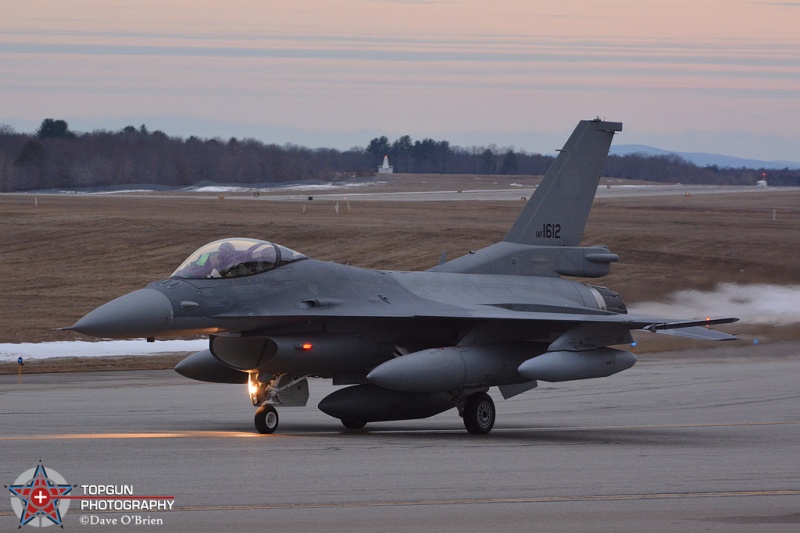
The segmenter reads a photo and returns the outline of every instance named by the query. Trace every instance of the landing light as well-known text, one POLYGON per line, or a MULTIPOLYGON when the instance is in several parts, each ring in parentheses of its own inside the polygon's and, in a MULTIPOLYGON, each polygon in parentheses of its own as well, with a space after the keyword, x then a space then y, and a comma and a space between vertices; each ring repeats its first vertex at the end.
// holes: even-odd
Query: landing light
POLYGON ((299 344, 295 346, 295 349, 302 351, 309 351, 313 349, 313 344, 309 342, 304 342, 306 343, 299 344))
POLYGON ((258 384, 251 380, 248 380, 248 390, 250 395, 253 396, 257 394, 258 390, 258 384))

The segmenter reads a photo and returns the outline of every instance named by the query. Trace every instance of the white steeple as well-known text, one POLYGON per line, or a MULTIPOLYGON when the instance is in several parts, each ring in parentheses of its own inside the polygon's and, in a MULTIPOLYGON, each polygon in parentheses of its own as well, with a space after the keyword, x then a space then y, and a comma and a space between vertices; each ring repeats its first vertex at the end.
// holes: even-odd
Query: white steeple
POLYGON ((381 174, 389 174, 393 173, 393 167, 389 165, 388 156, 389 155, 385 155, 383 161, 382 165, 378 167, 378 173, 381 174))

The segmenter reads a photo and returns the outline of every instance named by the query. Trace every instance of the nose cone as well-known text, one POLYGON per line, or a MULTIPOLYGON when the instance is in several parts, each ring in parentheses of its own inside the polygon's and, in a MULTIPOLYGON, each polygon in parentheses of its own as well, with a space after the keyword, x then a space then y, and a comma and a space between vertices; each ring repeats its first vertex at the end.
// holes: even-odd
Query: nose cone
POLYGON ((70 329, 86 335, 102 338, 128 338, 151 337, 169 330, 173 319, 173 308, 169 299, 159 291, 145 288, 125 295, 103 305, 92 311, 82 318, 74 325, 70 329))

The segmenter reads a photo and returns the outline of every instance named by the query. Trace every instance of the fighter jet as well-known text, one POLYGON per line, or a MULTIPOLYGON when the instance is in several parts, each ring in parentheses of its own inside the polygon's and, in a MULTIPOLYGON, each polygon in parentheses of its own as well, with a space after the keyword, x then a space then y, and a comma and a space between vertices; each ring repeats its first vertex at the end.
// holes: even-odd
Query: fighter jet
POLYGON ((538 381, 555 382, 605 377, 632 367, 638 358, 618 346, 633 344, 632 329, 712 340, 728 340, 736 337, 707 328, 738 319, 672 320, 628 314, 622 298, 613 290, 564 277, 600 278, 619 257, 603 246, 579 246, 614 133, 622 130, 622 124, 597 120, 580 122, 503 241, 420 272, 371 270, 316 260, 273 242, 241 238, 224 239, 200 247, 168 277, 96 308, 68 329, 99 338, 160 338, 174 336, 209 335, 209 347, 184 359, 174 368, 184 376, 201 381, 246 384, 255 410, 255 427, 259 433, 273 433, 280 423, 276 406, 305 406, 309 397, 308 377, 325 378, 342 387, 320 401, 319 408, 349 428, 361 428, 372 422, 426 418, 456 407, 469 433, 488 434, 495 424, 495 405, 487 391, 495 386, 506 399, 535 388, 538 381))

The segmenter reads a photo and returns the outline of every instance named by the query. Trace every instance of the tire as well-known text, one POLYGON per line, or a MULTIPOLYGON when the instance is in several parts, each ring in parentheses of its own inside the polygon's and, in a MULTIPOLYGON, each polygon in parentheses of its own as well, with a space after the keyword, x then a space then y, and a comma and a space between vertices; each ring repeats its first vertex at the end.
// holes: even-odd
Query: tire
POLYGON ((472 434, 487 434, 492 430, 495 420, 495 407, 492 399, 488 394, 481 392, 477 392, 470 395, 467 399, 464 407, 463 416, 464 423, 468 432, 472 434))
POLYGON ((341 419, 341 421, 344 427, 350 429, 360 429, 366 426, 366 422, 360 421, 341 419))
POLYGON ((271 434, 275 432, 278 426, 279 418, 277 411, 271 404, 264 404, 257 409, 254 420, 257 431, 262 434, 271 434))

